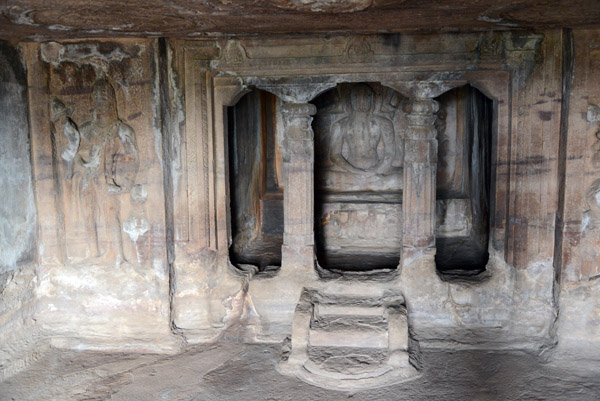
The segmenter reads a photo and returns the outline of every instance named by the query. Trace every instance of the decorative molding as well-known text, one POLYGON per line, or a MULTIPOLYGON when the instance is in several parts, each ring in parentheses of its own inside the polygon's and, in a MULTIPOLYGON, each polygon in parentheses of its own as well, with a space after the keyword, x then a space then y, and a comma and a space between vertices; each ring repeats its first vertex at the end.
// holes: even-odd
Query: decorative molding
MULTIPOLYGON (((258 81, 255 85, 257 88, 265 90, 276 95, 285 102, 294 103, 307 103, 323 92, 336 86, 338 81, 318 83, 314 83, 306 82, 306 80, 300 79, 293 82, 280 83, 274 82, 262 82, 258 81)), ((252 83, 252 80, 247 81, 252 83)))
POLYGON ((244 94, 250 92, 250 89, 244 85, 241 79, 236 77, 216 77, 212 79, 216 97, 218 97, 223 106, 234 106, 244 94))
POLYGON ((224 65, 235 66, 239 66, 243 64, 248 57, 245 49, 238 39, 233 39, 228 41, 227 41, 223 50, 223 55, 221 60, 224 65))
POLYGON ((345 51, 347 59, 352 62, 367 62, 373 57, 374 53, 368 40, 363 36, 359 36, 350 39, 347 46, 345 51))

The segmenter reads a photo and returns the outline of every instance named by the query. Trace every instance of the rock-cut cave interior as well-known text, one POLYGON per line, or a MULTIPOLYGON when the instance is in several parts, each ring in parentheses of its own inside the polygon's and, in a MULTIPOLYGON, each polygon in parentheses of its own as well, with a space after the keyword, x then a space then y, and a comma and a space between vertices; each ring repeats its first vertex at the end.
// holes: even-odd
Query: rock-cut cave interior
POLYGON ((193 0, 116 2, 7 0, 0 4, 0 244, 0 400, 600 400, 600 2, 473 0, 426 1, 344 0, 193 0))

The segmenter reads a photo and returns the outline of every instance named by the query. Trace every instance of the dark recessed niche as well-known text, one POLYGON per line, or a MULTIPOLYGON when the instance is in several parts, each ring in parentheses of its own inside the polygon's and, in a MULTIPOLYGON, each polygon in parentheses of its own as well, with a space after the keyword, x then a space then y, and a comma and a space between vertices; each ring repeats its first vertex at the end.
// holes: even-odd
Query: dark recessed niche
MULTIPOLYGON (((346 271, 393 269, 398 266, 402 243, 402 210, 404 135, 407 126, 406 99, 391 89, 376 83, 342 84, 313 100, 318 110, 313 122, 315 137, 315 236, 319 264, 325 268, 346 271)), ((436 125, 439 143, 438 158, 436 219, 437 269, 445 274, 474 275, 484 270, 489 257, 487 249, 489 238, 491 167, 491 140, 493 117, 493 102, 475 88, 466 86, 449 92, 439 97, 440 109, 436 125)))
POLYGON ((406 123, 403 107, 405 100, 398 92, 377 83, 358 83, 354 84, 342 84, 316 98, 313 102, 318 108, 313 123, 315 138, 315 237, 318 261, 323 268, 347 271, 360 271, 397 268, 400 256, 402 227, 401 221, 403 142, 402 138, 406 123))
MULTIPOLYGON (((315 244, 319 263, 323 268, 344 271, 364 271, 396 268, 399 264, 402 242, 402 209, 404 134, 407 127, 407 99, 393 90, 376 83, 342 84, 313 100, 317 108, 313 123, 315 139, 315 244)), ((484 270, 488 259, 491 177, 491 144, 494 113, 492 100, 470 85, 446 93, 438 98, 440 105, 436 127, 438 131, 438 155, 436 221, 436 267, 443 276, 473 276, 484 270)), ((257 265, 262 269, 270 265, 280 265, 283 239, 283 165, 281 154, 283 127, 278 111, 281 101, 271 94, 256 90, 245 96, 227 112, 232 241, 230 256, 233 263, 257 265)))
POLYGON ((281 264, 281 247, 283 240, 283 190, 282 185, 283 173, 279 132, 276 111, 278 107, 278 99, 270 93, 258 90, 254 90, 240 99, 236 105, 228 108, 227 115, 230 197, 230 216, 232 243, 230 250, 230 259, 235 264, 251 264, 263 269, 268 266, 281 264))
POLYGON ((438 132, 438 161, 436 218, 437 222, 436 241, 436 265, 439 272, 446 276, 472 276, 484 271, 489 258, 488 250, 491 209, 491 164, 494 109, 493 101, 477 89, 468 85, 443 94, 437 99, 441 105, 437 124, 438 132))

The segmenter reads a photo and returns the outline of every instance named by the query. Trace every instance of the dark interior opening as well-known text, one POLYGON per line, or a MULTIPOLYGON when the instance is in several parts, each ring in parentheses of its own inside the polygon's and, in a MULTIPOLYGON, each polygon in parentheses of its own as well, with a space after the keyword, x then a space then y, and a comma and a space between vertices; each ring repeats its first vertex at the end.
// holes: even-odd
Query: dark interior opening
POLYGON ((265 91, 254 90, 240 99, 236 105, 228 108, 227 113, 230 198, 230 207, 232 243, 230 247, 230 259, 235 265, 250 264, 258 266, 261 271, 268 266, 281 266, 281 247, 283 240, 283 190, 282 185, 283 173, 280 143, 277 114, 279 103, 277 97, 265 91))
POLYGON ((403 132, 406 126, 406 115, 402 110, 405 99, 396 91, 376 83, 344 83, 318 97, 312 102, 318 108, 313 123, 315 138, 315 237, 317 256, 320 265, 327 269, 346 271, 367 271, 398 268, 402 241, 402 190, 403 132))
MULTIPOLYGON (((404 134, 407 128, 407 99, 393 90, 376 83, 349 83, 340 85, 313 100, 318 109, 313 121, 315 137, 315 237, 318 261, 323 268, 345 271, 358 271, 393 269, 398 266, 402 243, 402 210, 404 134)), ((475 275, 485 270, 488 259, 491 171, 491 142, 493 122, 493 101, 478 90, 468 85, 443 94, 437 99, 440 105, 436 127, 438 131, 438 156, 436 222, 436 264, 439 272, 448 275, 475 275)))
POLYGON ((489 258, 488 247, 490 231, 490 206, 492 137, 494 114, 493 101, 477 89, 468 85, 448 92, 439 97, 440 109, 437 122, 438 136, 438 160, 436 217, 437 221, 435 262, 438 270, 442 275, 472 276, 484 271, 489 258))
MULTIPOLYGON (((402 242, 402 209, 404 134, 407 128, 407 99, 393 90, 376 83, 349 83, 340 85, 316 98, 313 102, 318 109, 312 124, 315 136, 315 239, 318 261, 326 269, 345 271, 369 271, 396 268, 399 264, 402 242)), ((436 267, 443 276, 472 276, 484 271, 489 258, 488 251, 490 224, 491 152, 494 113, 493 102, 477 89, 468 85, 445 93, 437 99, 440 104, 436 126, 438 133, 437 201, 436 208, 436 267)), ((283 123, 278 111, 282 101, 270 93, 254 90, 243 97, 235 106, 228 108, 228 143, 232 241, 230 256, 234 264, 253 264, 264 270, 267 266, 280 265, 283 236, 283 164, 282 159, 283 123)))

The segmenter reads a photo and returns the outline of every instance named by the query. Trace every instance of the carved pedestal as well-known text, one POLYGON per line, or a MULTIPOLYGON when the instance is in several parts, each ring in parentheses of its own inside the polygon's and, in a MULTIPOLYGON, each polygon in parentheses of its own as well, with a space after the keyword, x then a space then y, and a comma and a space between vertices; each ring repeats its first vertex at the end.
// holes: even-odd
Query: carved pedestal
POLYGON ((308 268, 312 269, 314 264, 314 223, 313 219, 314 211, 314 152, 313 131, 311 125, 312 115, 316 113, 316 106, 306 103, 285 103, 281 108, 285 123, 284 144, 284 240, 282 248, 282 265, 308 268))

